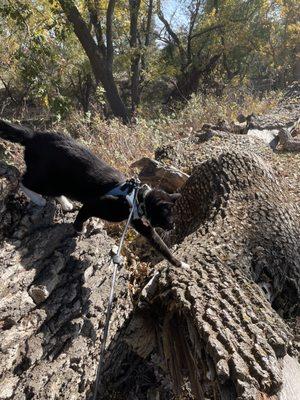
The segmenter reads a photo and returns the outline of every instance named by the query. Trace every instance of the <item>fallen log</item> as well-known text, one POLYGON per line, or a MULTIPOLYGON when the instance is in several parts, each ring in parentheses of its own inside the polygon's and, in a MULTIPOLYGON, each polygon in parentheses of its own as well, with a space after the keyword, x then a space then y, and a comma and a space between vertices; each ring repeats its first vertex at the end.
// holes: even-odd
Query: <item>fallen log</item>
POLYGON ((292 133, 295 137, 297 135, 299 122, 297 121, 298 126, 295 123, 295 129, 291 131, 287 129, 281 128, 278 133, 279 138, 279 142, 281 146, 282 150, 286 151, 295 152, 299 152, 300 150, 300 140, 298 139, 293 139, 292 133))
POLYGON ((188 178, 187 174, 171 166, 168 166, 155 160, 151 159, 146 156, 131 164, 131 168, 136 168, 141 169, 138 176, 142 183, 148 184, 152 187, 156 187, 171 193, 178 191, 188 178))
MULTIPOLYGON (((212 158, 196 167, 182 189, 182 197, 176 204, 176 228, 165 237, 181 259, 189 263, 191 271, 172 268, 163 260, 156 268, 161 270, 133 303, 129 295, 126 269, 121 271, 101 386, 97 398, 106 400, 114 398, 148 400, 183 398, 190 399, 297 400, 299 365, 297 358, 297 340, 284 318, 294 319, 299 313, 300 260, 299 237, 299 220, 272 171, 260 158, 230 151, 217 158, 212 158)), ((112 269, 109 265, 109 251, 114 242, 101 227, 94 226, 86 237, 73 238, 70 223, 75 218, 73 213, 62 215, 51 201, 44 209, 28 208, 23 198, 6 190, 1 199, 5 215, 14 214, 12 230, 3 232, 0 267, 2 280, 0 294, 1 320, 1 364, 0 398, 29 399, 90 399, 93 391, 100 342, 112 269)))
MULTIPOLYGON (((123 359, 130 349, 146 360, 155 360, 158 366, 171 376, 173 390, 178 397, 201 399, 236 399, 243 400, 282 399, 297 400, 299 396, 298 378, 300 373, 293 333, 282 317, 294 317, 299 315, 300 273, 299 221, 295 212, 286 205, 285 196, 271 169, 258 157, 233 152, 223 154, 218 158, 208 160, 196 168, 182 189, 182 197, 176 204, 176 229, 166 237, 170 244, 178 246, 177 255, 191 266, 190 271, 168 267, 164 261, 160 266, 162 272, 155 277, 144 291, 132 314, 131 321, 125 324, 117 347, 112 346, 106 365, 105 383, 112 388, 120 379, 120 372, 114 364, 116 359, 123 359)), ((104 386, 99 398, 106 399, 104 386)))

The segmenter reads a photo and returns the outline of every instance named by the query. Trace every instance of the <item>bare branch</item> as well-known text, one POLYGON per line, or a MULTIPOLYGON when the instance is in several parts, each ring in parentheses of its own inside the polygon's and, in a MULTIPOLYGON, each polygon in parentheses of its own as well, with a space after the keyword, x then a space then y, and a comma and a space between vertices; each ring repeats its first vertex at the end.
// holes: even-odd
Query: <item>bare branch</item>
POLYGON ((177 35, 172 29, 169 23, 165 18, 161 10, 159 10, 158 13, 158 17, 164 25, 168 33, 172 38, 174 42, 179 48, 181 45, 181 43, 178 36, 177 35))
POLYGON ((198 32, 191 36, 191 40, 195 38, 210 32, 216 30, 223 28, 226 25, 222 24, 219 24, 212 26, 204 29, 198 32))
POLYGON ((157 14, 160 20, 164 25, 166 29, 166 30, 177 46, 180 54, 181 60, 182 68, 184 68, 186 63, 186 53, 178 36, 173 30, 170 25, 168 21, 166 20, 160 7, 157 14))

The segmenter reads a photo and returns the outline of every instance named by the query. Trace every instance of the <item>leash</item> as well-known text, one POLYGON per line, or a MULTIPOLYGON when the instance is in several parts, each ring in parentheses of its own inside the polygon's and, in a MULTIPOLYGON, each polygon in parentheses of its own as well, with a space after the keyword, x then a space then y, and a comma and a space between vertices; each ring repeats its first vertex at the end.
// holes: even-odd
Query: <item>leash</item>
POLYGON ((122 262, 120 254, 127 231, 131 220, 136 209, 137 194, 140 184, 140 180, 135 180, 131 182, 133 186, 132 197, 132 205, 129 216, 124 229, 118 248, 117 253, 112 256, 114 267, 111 285, 108 303, 105 322, 103 334, 103 338, 100 349, 100 353, 95 385, 93 400, 96 400, 98 391, 101 381, 101 373, 103 368, 104 362, 104 357, 106 346, 107 336, 108 338, 110 320, 112 313, 112 308, 114 297, 115 287, 117 275, 118 267, 121 266, 122 262))
POLYGON ((143 217, 147 218, 147 214, 144 202, 147 195, 151 190, 150 186, 146 184, 141 185, 141 181, 137 178, 133 178, 117 185, 107 192, 105 195, 106 196, 124 197, 126 200, 130 208, 134 207, 132 218, 134 220, 143 217), (137 188, 138 190, 142 189, 143 193, 141 203, 137 198, 134 202, 134 188, 137 188))

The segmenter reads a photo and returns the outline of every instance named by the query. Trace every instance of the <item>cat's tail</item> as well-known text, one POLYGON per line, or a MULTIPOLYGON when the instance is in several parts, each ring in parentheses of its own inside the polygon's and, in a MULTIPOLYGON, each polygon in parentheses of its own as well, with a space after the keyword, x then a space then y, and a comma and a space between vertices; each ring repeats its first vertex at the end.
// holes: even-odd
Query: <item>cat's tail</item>
POLYGON ((0 138, 1 138, 8 141, 21 144, 25 146, 33 138, 34 134, 35 133, 28 128, 27 128, 17 125, 1 120, 0 121, 0 138))

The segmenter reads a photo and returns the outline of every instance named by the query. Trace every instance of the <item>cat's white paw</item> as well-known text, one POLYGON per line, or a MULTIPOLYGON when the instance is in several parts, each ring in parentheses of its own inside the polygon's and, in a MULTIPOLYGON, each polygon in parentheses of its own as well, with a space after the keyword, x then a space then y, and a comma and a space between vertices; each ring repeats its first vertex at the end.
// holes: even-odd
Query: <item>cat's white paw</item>
POLYGON ((191 268, 190 265, 184 262, 181 262, 181 268, 188 270, 192 269, 191 268))
POLYGON ((56 198, 59 203, 60 203, 63 210, 64 211, 72 211, 73 209, 73 205, 65 196, 61 196, 56 198))
POLYGON ((158 278, 159 278, 160 273, 159 271, 155 271, 153 275, 149 281, 144 287, 141 293, 141 298, 143 298, 145 299, 152 295, 156 291, 158 278))
POLYGON ((73 209, 73 204, 71 203, 69 203, 63 206, 62 207, 63 211, 72 211, 73 209))

